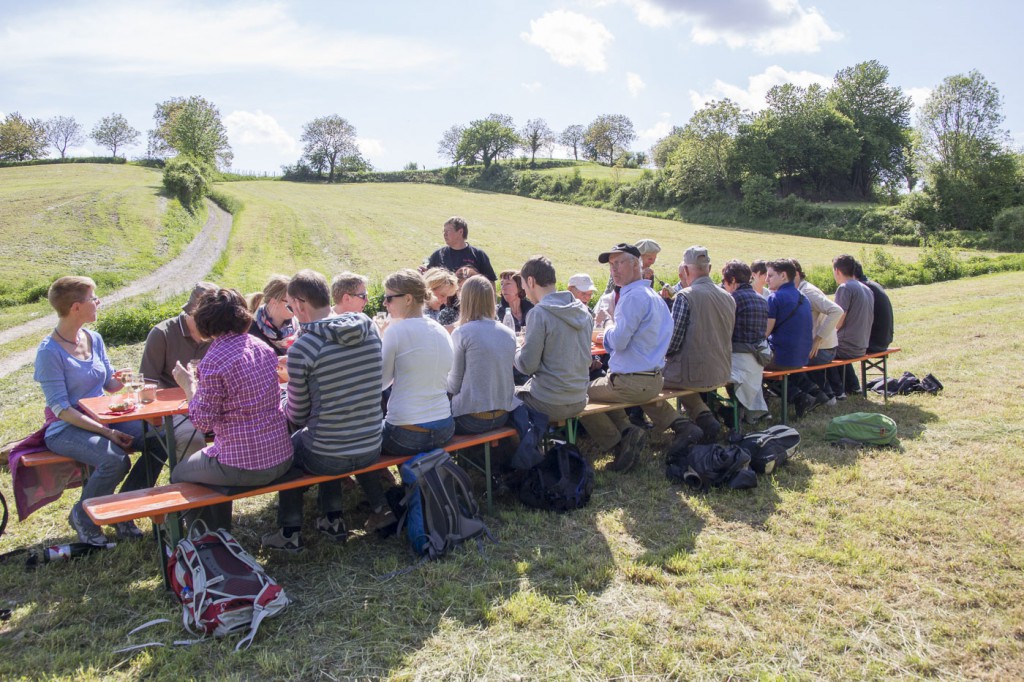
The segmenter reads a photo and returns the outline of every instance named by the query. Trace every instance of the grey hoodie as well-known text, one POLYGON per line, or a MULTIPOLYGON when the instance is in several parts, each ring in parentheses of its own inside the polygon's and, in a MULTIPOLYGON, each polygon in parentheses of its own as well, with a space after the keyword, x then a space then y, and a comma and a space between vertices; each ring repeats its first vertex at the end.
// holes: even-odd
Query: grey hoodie
POLYGON ((376 328, 370 319, 362 313, 344 313, 339 315, 301 325, 302 333, 288 351, 287 367, 289 376, 286 414, 291 423, 307 427, 302 437, 304 445, 315 454, 332 457, 354 457, 379 452, 381 447, 382 416, 380 387, 382 378, 381 340, 376 328))
POLYGON ((528 314, 524 344, 516 353, 515 368, 531 377, 528 386, 531 395, 539 401, 555 405, 568 405, 578 403, 586 399, 589 384, 590 350, 594 322, 586 307, 567 291, 549 293, 528 314))

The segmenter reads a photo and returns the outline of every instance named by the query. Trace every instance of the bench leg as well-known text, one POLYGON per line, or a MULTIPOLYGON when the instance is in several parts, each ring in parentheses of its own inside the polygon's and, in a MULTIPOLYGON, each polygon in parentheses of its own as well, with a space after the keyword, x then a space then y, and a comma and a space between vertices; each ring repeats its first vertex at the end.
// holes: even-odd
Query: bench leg
POLYGON ((788 391, 789 375, 787 374, 783 376, 783 382, 781 402, 781 423, 784 425, 788 423, 788 391))
POLYGON ((484 443, 484 459, 485 489, 487 505, 487 511, 489 515, 493 514, 493 491, 491 461, 491 442, 484 443))
POLYGON ((565 423, 566 439, 569 444, 575 445, 577 441, 577 433, 579 421, 577 417, 569 417, 565 423))

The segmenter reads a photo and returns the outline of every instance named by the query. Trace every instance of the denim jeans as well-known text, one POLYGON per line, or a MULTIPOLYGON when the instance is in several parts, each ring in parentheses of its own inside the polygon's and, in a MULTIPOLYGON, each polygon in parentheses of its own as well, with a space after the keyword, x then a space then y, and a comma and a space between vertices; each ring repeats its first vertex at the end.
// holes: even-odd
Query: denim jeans
POLYGON ((455 433, 462 434, 477 434, 492 430, 503 426, 508 422, 509 414, 507 412, 497 417, 489 419, 483 419, 476 417, 471 414, 460 415, 454 418, 455 422, 455 433))
MULTIPOLYGON (((826 370, 817 370, 807 373, 810 378, 825 394, 828 398, 833 398, 830 385, 827 379, 826 370)), ((828 364, 835 358, 836 352, 836 348, 830 348, 828 349, 820 349, 810 360, 807 364, 812 366, 828 364)))
MULTIPOLYGON (((127 452, 104 436, 67 424, 59 433, 45 439, 47 448, 57 454, 69 457, 92 468, 92 472, 83 486, 79 502, 74 505, 71 512, 79 525, 86 527, 95 527, 91 520, 82 512, 81 505, 84 500, 113 493, 117 485, 127 474, 131 466, 131 460, 127 452)), ((110 427, 133 436, 132 450, 141 449, 143 430, 141 421, 132 421, 114 424, 110 427)))
POLYGON ((430 431, 416 431, 404 428, 385 422, 383 438, 383 451, 387 453, 402 456, 411 456, 442 447, 451 439, 455 432, 455 420, 450 420, 444 428, 430 431))
MULTIPOLYGON (((310 451, 303 442, 302 436, 306 429, 301 429, 291 435, 294 450, 293 465, 308 473, 318 475, 339 475, 363 468, 377 461, 379 457, 379 452, 357 457, 338 457, 318 455, 310 451)), ((279 492, 278 525, 283 528, 292 528, 301 527, 303 516, 302 502, 304 493, 308 488, 289 489, 279 492)), ((342 513, 342 487, 340 479, 318 484, 318 504, 321 515, 342 513)), ((379 475, 377 471, 355 476, 374 510, 381 509, 386 503, 379 475)))

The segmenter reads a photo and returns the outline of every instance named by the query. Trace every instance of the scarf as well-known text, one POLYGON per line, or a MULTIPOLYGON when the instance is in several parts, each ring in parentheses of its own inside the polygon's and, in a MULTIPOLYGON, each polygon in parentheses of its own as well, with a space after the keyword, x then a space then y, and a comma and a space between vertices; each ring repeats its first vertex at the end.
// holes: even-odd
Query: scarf
POLYGON ((273 345, 278 348, 285 348, 287 339, 294 335, 295 331, 294 327, 291 321, 282 326, 280 329, 274 325, 272 321, 266 313, 266 306, 262 305, 257 310, 254 319, 257 326, 261 332, 269 341, 273 345))

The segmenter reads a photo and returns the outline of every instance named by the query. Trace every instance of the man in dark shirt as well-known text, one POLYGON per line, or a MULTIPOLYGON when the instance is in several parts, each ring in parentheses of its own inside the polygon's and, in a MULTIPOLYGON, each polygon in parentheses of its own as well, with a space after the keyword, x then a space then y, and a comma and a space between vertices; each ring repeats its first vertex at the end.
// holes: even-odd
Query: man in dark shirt
POLYGON ((430 255, 426 268, 443 267, 454 273, 463 267, 468 266, 473 268, 493 283, 498 279, 485 252, 468 244, 468 224, 462 217, 454 216, 446 221, 443 228, 443 237, 447 246, 438 249, 430 255))
POLYGON ((894 316, 891 302, 884 288, 879 283, 867 278, 860 263, 855 262, 855 277, 872 291, 874 298, 874 314, 866 353, 880 352, 889 348, 894 336, 894 316))

